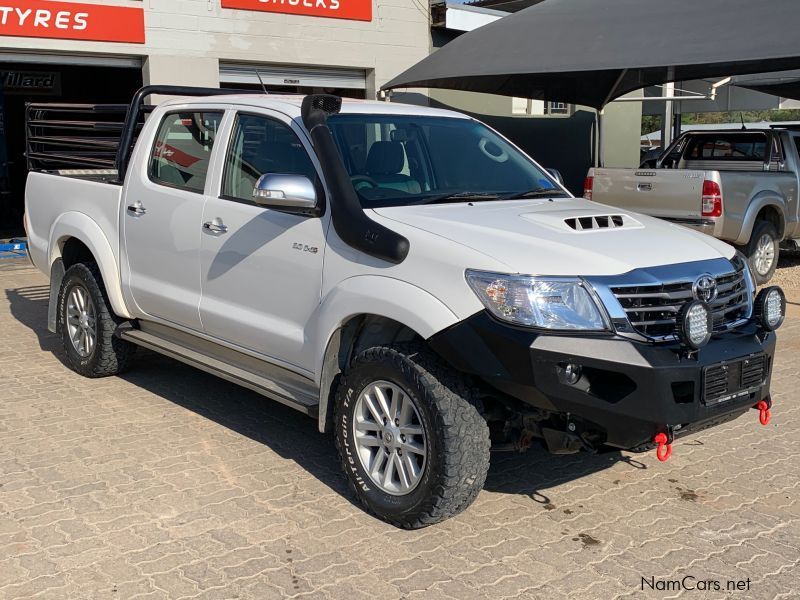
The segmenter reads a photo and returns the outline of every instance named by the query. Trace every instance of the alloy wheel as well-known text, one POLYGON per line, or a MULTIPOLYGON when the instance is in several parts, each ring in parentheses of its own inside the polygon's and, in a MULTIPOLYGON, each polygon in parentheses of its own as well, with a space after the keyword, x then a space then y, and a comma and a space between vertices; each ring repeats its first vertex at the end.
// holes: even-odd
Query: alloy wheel
POLYGON ((427 449, 426 437, 418 409, 410 395, 393 383, 381 380, 371 383, 364 388, 356 401, 353 425, 353 438, 360 462, 374 484, 384 492, 394 495, 405 495, 415 489, 422 477, 426 465, 427 449))
POLYGON ((760 237, 756 247, 755 256, 755 268, 760 275, 766 275, 772 267, 775 257, 774 241, 771 236, 765 234, 760 237))
POLYGON ((66 325, 73 348, 81 357, 85 358, 91 355, 96 344, 97 336, 97 323, 95 307, 87 289, 81 285, 74 285, 67 296, 66 315, 66 325))

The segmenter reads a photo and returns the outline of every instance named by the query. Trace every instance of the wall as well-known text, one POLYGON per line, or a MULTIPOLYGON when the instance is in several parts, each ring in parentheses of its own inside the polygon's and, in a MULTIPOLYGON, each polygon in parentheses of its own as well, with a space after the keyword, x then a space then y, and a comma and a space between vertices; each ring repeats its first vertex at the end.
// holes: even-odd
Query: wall
POLYGON ((490 116, 510 116, 512 112, 512 98, 507 96, 441 89, 429 88, 428 95, 434 103, 450 107, 460 111, 490 116))
MULTIPOLYGON (((611 102, 604 111, 603 146, 604 167, 637 167, 640 163, 640 147, 642 108, 642 102, 611 102)), ((625 98, 642 96, 642 90, 626 94, 625 98)))
POLYGON ((358 68, 374 70, 368 95, 372 96, 381 85, 428 54, 430 42, 429 16, 417 3, 409 0, 373 0, 373 20, 369 22, 240 10, 222 9, 219 0, 105 0, 106 4, 145 8, 146 45, 45 39, 0 37, 1 52, 22 49, 40 51, 94 53, 148 57, 145 78, 151 83, 184 83, 211 84, 214 61, 221 60, 358 68))

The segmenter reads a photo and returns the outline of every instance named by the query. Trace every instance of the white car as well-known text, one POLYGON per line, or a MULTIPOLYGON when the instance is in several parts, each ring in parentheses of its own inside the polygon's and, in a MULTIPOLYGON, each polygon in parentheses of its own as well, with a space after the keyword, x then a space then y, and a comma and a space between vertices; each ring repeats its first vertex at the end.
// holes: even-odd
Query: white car
MULTIPOLYGON (((764 289, 757 298, 746 262, 726 243, 658 220, 576 198, 518 148, 478 121, 456 112, 389 103, 345 100, 331 96, 207 95, 169 100, 152 109, 133 145, 144 97, 151 93, 195 95, 213 92, 155 86, 141 90, 132 102, 113 171, 39 169, 28 176, 25 219, 32 262, 51 279, 49 327, 61 335, 70 366, 88 378, 114 375, 129 367, 135 345, 161 352, 252 389, 316 418, 321 432, 333 431, 346 477, 367 510, 400 527, 415 528, 439 522, 467 508, 484 485, 492 444, 522 449, 538 438, 555 454, 612 447, 633 450, 658 448, 659 459, 667 459, 673 438, 734 418, 755 407, 766 422, 771 404, 769 388, 776 329, 782 322, 786 305, 779 287, 764 289)), ((33 165, 48 153, 28 148, 33 165)))

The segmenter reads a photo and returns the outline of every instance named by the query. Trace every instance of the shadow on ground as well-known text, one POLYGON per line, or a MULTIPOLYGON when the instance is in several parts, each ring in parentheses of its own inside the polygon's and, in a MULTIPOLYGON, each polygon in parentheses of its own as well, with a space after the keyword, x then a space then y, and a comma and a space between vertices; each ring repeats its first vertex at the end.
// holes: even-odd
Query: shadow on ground
MULTIPOLYGON (((132 369, 120 377, 143 389, 269 447, 285 459, 292 460, 333 490, 356 502, 340 472, 332 437, 318 433, 316 422, 302 414, 250 391, 171 359, 140 349, 132 369)), ((539 446, 524 453, 493 453, 491 467, 485 488, 495 492, 524 495, 550 509, 555 501, 545 492, 550 488, 604 470, 621 461, 633 469, 646 469, 645 464, 616 452, 593 455, 584 453, 565 456, 552 456, 539 446)), ((46 329, 48 289, 45 285, 5 290, 12 315, 36 334, 42 351, 52 352, 64 364, 64 355, 59 337, 46 329)))

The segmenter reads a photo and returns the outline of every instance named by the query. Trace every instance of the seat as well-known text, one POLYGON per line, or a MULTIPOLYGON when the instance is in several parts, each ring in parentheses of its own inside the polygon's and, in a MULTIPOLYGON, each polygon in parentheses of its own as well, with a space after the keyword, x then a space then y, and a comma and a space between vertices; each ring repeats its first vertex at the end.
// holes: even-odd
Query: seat
POLYGON ((421 187, 418 181, 409 176, 402 173, 405 162, 405 152, 401 142, 391 141, 378 141, 373 143, 368 152, 366 163, 366 173, 383 188, 394 189, 411 194, 417 194, 421 192, 421 187))

